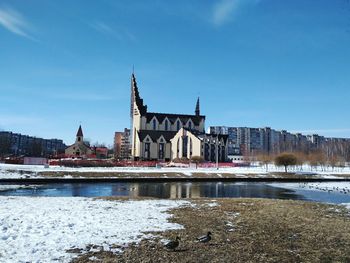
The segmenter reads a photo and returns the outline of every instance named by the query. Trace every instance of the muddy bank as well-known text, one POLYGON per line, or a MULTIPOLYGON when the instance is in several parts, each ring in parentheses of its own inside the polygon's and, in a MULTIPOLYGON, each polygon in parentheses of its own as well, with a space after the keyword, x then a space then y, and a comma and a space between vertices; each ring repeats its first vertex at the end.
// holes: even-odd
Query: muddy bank
POLYGON ((171 212, 175 215, 171 220, 184 226, 184 230, 173 231, 153 234, 162 236, 151 240, 144 240, 139 244, 130 245, 121 255, 103 251, 89 253, 79 257, 72 262, 78 263, 87 262, 118 262, 350 262, 350 213, 345 207, 298 201, 269 200, 255 199, 218 199, 214 200, 192 200, 193 206, 175 209, 171 212), (180 245, 175 252, 164 249, 161 239, 174 239, 177 235, 181 238, 180 245), (201 235, 210 230, 213 234, 213 240, 208 244, 197 243, 194 238, 201 235))

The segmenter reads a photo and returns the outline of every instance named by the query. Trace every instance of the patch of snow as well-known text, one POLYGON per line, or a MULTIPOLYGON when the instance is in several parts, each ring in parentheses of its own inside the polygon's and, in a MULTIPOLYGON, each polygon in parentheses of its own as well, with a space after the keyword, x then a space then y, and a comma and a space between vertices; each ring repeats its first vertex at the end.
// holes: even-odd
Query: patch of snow
POLYGON ((342 203, 344 204, 340 204, 342 205, 346 207, 346 208, 350 210, 350 203, 342 203))
POLYGON ((211 202, 213 203, 206 203, 201 206, 205 207, 215 207, 219 206, 219 204, 215 202, 211 202))
POLYGON ((163 231, 182 228, 182 226, 168 221, 171 216, 167 210, 191 203, 185 201, 159 200, 127 201, 112 201, 75 197, 0 197, 0 248, 1 262, 50 262, 54 261, 61 262, 68 262, 76 255, 65 251, 74 248, 81 249, 86 252, 87 246, 91 244, 96 245, 110 251, 116 251, 111 244, 124 245, 133 242, 139 242, 142 238, 149 237, 143 232, 156 231, 163 231))
POLYGON ((184 175, 188 176, 192 176, 192 172, 190 171, 186 171, 186 170, 182 172, 184 175))

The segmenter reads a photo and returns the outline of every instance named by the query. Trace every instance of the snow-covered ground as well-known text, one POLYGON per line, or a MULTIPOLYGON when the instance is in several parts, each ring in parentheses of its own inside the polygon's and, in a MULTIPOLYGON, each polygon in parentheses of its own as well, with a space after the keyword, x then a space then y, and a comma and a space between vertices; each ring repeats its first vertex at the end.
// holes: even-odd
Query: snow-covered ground
MULTIPOLYGON (((37 177, 41 177, 35 173, 42 172, 64 172, 68 174, 64 177, 70 178, 69 172, 80 172, 109 173, 118 172, 131 174, 134 173, 154 173, 158 174, 171 173, 176 173, 183 174, 187 176, 191 176, 195 173, 218 174, 226 174, 224 173, 236 174, 237 176, 244 177, 248 174, 257 175, 255 176, 263 177, 270 173, 277 172, 284 172, 284 168, 270 164, 266 170, 266 166, 259 166, 259 165, 247 167, 214 168, 197 168, 199 169, 192 168, 170 167, 159 168, 151 167, 87 167, 77 168, 53 166, 46 168, 42 165, 20 165, 0 164, 0 178, 16 178, 37 177)), ((331 167, 312 167, 308 165, 304 165, 301 167, 290 167, 288 171, 297 173, 298 174, 317 174, 325 178, 340 178, 333 175, 350 174, 350 167, 332 169, 331 167)))
POLYGON ((171 215, 166 212, 170 209, 189 204, 189 202, 181 201, 157 200, 129 201, 110 201, 76 197, 0 197, 0 262, 69 262, 76 254, 66 252, 66 250, 76 248, 86 251, 89 244, 101 246, 106 250, 119 252, 110 245, 116 244, 122 246, 132 242, 139 242, 142 238, 149 237, 143 232, 154 231, 162 231, 174 229, 182 229, 181 225, 168 222, 171 215))

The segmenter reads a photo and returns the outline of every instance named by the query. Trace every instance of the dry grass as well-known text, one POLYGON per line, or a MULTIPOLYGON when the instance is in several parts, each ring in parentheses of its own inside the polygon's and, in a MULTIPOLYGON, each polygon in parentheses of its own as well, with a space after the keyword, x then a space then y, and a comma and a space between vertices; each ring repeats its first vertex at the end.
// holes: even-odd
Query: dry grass
MULTIPOLYGON (((157 173, 147 172, 140 173, 116 172, 71 172, 51 171, 46 172, 38 172, 37 175, 49 178, 58 178, 63 177, 68 175, 74 178, 175 178, 184 178, 189 179, 194 178, 261 178, 262 176, 258 174, 244 174, 243 173, 244 177, 240 174, 228 173, 223 172, 211 173, 193 172, 191 176, 182 173, 172 172, 161 172, 157 173)), ((283 179, 301 179, 299 180, 314 178, 322 178, 322 176, 311 174, 305 175, 307 174, 285 173, 280 173, 274 172, 263 176, 264 178, 283 179)), ((348 175, 339 175, 339 177, 345 177, 348 175)))
POLYGON ((165 250, 159 240, 147 240, 138 245, 134 244, 130 246, 121 254, 117 255, 103 251, 85 254, 74 260, 73 263, 93 262, 89 258, 93 256, 103 262, 345 262, 350 262, 350 219, 348 210, 344 208, 316 203, 296 201, 256 199, 217 199, 218 206, 211 207, 207 205, 208 201, 194 200, 196 207, 189 207, 174 209, 172 221, 186 226, 184 230, 164 232, 162 236, 166 238, 173 238, 178 235, 182 238, 179 248, 174 252, 165 250), (208 244, 200 244, 195 242, 195 237, 203 234, 210 230, 213 234, 213 240, 208 244))

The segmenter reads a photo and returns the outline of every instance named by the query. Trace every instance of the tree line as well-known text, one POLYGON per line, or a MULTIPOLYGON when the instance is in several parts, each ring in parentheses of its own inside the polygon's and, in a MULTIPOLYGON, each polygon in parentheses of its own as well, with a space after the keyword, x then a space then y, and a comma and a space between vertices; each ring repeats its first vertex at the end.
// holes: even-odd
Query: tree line
POLYGON ((278 166, 284 166, 286 172, 288 166, 295 166, 298 170, 303 171, 303 165, 306 164, 310 165, 311 170, 317 171, 319 168, 322 172, 329 168, 333 171, 338 168, 340 169, 344 168, 347 164, 347 160, 344 156, 332 154, 333 155, 328 155, 321 150, 316 150, 305 154, 307 153, 301 152, 286 152, 279 154, 275 155, 269 154, 259 154, 252 158, 266 167, 266 170, 268 170, 268 165, 273 163, 278 166))

